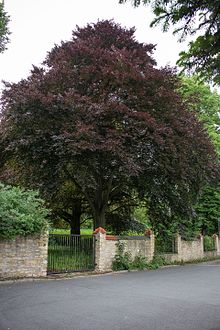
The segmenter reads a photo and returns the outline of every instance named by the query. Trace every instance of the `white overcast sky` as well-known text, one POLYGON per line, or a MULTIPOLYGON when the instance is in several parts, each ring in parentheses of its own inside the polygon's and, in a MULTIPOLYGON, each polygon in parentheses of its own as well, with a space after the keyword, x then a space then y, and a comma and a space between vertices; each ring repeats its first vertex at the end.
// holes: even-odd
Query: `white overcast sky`
MULTIPOLYGON (((70 40, 72 31, 78 25, 81 27, 89 23, 97 22, 98 19, 113 19, 118 23, 125 27, 136 27, 136 38, 141 42, 157 44, 157 48, 154 55, 159 67, 167 65, 174 66, 178 57, 179 52, 186 48, 186 44, 179 44, 176 37, 172 35, 171 31, 163 34, 160 27, 150 29, 149 25, 153 17, 149 8, 141 7, 134 9, 130 3, 123 5, 119 5, 117 0, 5 0, 5 9, 10 16, 11 20, 10 22, 11 40, 6 51, 0 55, 0 80, 13 82, 17 82, 21 79, 27 77, 33 65, 39 65, 44 59, 48 51, 56 44, 60 44, 61 40, 70 40)), ((0 91, 3 85, 0 83, 0 91)))

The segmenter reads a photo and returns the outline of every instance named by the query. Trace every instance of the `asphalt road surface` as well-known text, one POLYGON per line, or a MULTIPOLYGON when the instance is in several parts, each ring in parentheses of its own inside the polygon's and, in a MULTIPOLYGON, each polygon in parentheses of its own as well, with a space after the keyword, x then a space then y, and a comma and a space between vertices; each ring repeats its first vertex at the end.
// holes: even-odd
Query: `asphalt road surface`
POLYGON ((165 268, 154 271, 144 271, 85 277, 78 277, 71 279, 30 281, 11 283, 0 283, 0 330, 61 330, 65 329, 84 330, 137 330, 141 329, 158 330, 167 329, 180 330, 220 330, 220 261, 200 264, 165 268))

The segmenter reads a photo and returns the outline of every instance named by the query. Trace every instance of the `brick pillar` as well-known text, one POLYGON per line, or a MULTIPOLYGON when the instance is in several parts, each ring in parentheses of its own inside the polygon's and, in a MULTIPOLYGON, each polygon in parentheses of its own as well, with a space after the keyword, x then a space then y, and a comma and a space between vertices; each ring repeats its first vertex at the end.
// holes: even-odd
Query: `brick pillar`
POLYGON ((147 240, 146 242, 147 254, 146 256, 148 261, 152 261, 152 260, 154 256, 155 248, 155 237, 151 229, 147 229, 144 234, 147 238, 148 236, 149 241, 147 240))
POLYGON ((100 272, 104 271, 104 261, 105 253, 106 235, 106 230, 100 227, 94 231, 95 241, 95 271, 100 272))

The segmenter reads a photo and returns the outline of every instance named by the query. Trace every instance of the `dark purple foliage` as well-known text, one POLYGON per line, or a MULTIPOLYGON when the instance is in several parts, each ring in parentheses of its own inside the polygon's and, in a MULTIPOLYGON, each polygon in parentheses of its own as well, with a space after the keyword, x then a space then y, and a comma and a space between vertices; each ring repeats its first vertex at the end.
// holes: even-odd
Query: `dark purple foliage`
POLYGON ((197 121, 194 115, 185 109, 180 97, 175 91, 178 81, 171 69, 167 68, 160 70, 154 67, 155 63, 151 56, 154 46, 139 43, 134 39, 134 29, 127 30, 111 21, 101 21, 73 31, 73 40, 54 47, 48 54, 42 68, 34 67, 30 76, 16 84, 7 84, 3 96, 3 110, 1 124, 1 146, 4 160, 12 159, 21 169, 26 181, 52 193, 60 180, 69 179, 84 196, 89 204, 95 220, 95 226, 105 226, 105 215, 109 201, 117 190, 123 189, 123 185, 130 185, 137 188, 141 194, 155 200, 156 204, 167 203, 169 210, 180 211, 176 205, 176 201, 191 201, 185 195, 194 196, 199 192, 201 187, 212 177, 216 162, 214 151, 201 124, 197 121))

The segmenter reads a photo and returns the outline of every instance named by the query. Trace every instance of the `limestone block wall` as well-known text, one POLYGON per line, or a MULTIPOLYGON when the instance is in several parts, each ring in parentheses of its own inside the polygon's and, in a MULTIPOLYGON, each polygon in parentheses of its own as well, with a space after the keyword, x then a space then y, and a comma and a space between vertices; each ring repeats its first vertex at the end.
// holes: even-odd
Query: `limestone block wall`
POLYGON ((119 240, 122 242, 123 242, 125 248, 125 252, 129 252, 131 255, 132 259, 139 255, 143 256, 148 260, 146 261, 150 261, 153 259, 154 253, 154 236, 152 235, 148 237, 128 237, 130 238, 119 240))
POLYGON ((187 261, 199 259, 202 259, 204 256, 203 237, 201 235, 198 239, 191 241, 186 241, 182 239, 180 235, 176 235, 175 243, 175 247, 176 253, 167 253, 162 255, 168 262, 181 261, 187 261))
POLYGON ((218 236, 219 235, 213 235, 214 244, 215 246, 215 250, 213 251, 204 251, 204 257, 213 257, 220 256, 220 240, 218 236))
POLYGON ((95 270, 99 272, 110 271, 112 270, 112 263, 117 252, 117 243, 119 240, 124 243, 125 251, 130 253, 133 259, 136 256, 141 255, 145 257, 149 261, 151 261, 154 255, 154 236, 152 235, 148 237, 142 236, 144 237, 132 237, 120 239, 116 236, 107 236, 105 230, 102 228, 98 228, 95 232, 95 263, 96 265, 95 270))
POLYGON ((181 248, 179 252, 179 258, 184 261, 199 259, 203 258, 204 253, 203 244, 203 237, 201 236, 202 237, 196 240, 190 241, 181 240, 181 248))
POLYGON ((47 275, 47 264, 48 242, 48 234, 40 235, 22 237, 17 237, 11 240, 0 240, 0 279, 14 278, 35 277, 43 277, 47 275))
POLYGON ((218 236, 213 234, 213 238, 215 243, 215 251, 210 251, 206 252, 204 251, 203 236, 201 236, 197 239, 192 241, 186 241, 182 239, 180 235, 176 235, 176 253, 169 253, 161 255, 169 262, 180 261, 188 261, 192 260, 201 259, 205 257, 209 257, 220 256, 220 241, 218 236))
MULTIPOLYGON (((95 248, 95 260, 96 266, 95 270, 99 272, 110 271, 112 270, 112 263, 117 252, 117 242, 119 241, 124 244, 125 252, 129 252, 133 259, 139 255, 143 256, 149 261, 153 260, 154 254, 154 243, 155 245, 154 236, 152 233, 146 237, 128 237, 120 239, 119 237, 106 235, 106 231, 102 228, 98 228, 95 232, 95 237, 96 241, 95 248)), ((169 262, 182 261, 189 261, 199 259, 206 257, 216 256, 220 255, 220 241, 217 235, 214 235, 213 238, 215 242, 215 251, 208 252, 204 252, 203 236, 200 235, 197 239, 190 241, 183 240, 180 235, 177 234, 175 240, 175 249, 176 253, 166 253, 161 255, 169 262)))

